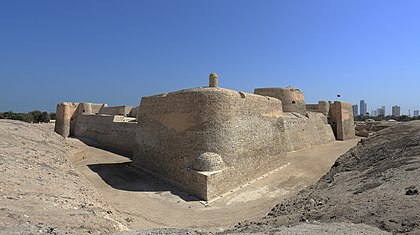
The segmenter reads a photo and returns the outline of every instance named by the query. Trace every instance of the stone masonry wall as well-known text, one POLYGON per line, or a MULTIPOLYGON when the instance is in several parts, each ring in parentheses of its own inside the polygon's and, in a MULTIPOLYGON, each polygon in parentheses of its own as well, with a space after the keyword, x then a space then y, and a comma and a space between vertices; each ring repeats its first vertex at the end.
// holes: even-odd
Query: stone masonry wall
POLYGON ((355 127, 353 114, 352 109, 352 104, 350 103, 336 101, 330 105, 330 123, 333 128, 335 135, 337 140, 347 140, 355 138, 355 127))
POLYGON ((254 91, 255 94, 273 97, 279 99, 282 103, 282 107, 284 112, 294 112, 299 113, 303 115, 306 115, 306 107, 303 92, 298 89, 292 88, 293 87, 289 87, 285 88, 256 88, 254 91))
POLYGON ((100 114, 113 115, 117 115, 128 116, 128 115, 131 111, 134 108, 131 106, 115 106, 111 107, 101 107, 101 108, 98 113, 100 114))
POLYGON ((74 125, 74 134, 73 136, 77 137, 88 138, 102 145, 106 149, 124 154, 130 156, 134 153, 135 139, 135 135, 137 127, 137 123, 123 122, 123 116, 93 115, 79 115, 74 125))
POLYGON ((133 160, 135 165, 157 175, 166 180, 182 188, 186 191, 200 198, 207 200, 228 191, 281 166, 286 153, 284 138, 283 114, 280 101, 276 99, 219 88, 196 88, 160 95, 148 97, 143 97, 138 113, 138 128, 136 138, 136 148, 133 160), (214 153, 207 156, 220 156, 224 163, 224 169, 212 172, 204 172, 196 171, 194 165, 198 157, 205 153, 214 153))
POLYGON ((58 104, 56 108, 56 121, 54 131, 64 137, 66 137, 70 136, 71 122, 75 112, 78 107, 79 103, 68 102, 64 102, 59 104, 58 104))
POLYGON ((320 113, 312 112, 308 112, 309 118, 303 115, 296 113, 284 113, 285 132, 287 151, 295 151, 313 146, 321 145, 335 141, 334 133, 331 127, 327 122, 326 116, 320 113))

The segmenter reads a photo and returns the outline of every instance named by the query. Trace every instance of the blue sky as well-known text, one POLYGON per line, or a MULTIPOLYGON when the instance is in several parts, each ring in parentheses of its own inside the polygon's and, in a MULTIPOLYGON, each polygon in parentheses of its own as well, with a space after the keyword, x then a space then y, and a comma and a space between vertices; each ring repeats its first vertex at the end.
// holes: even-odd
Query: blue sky
POLYGON ((291 1, 180 1, 161 0, 147 1, 45 1, 2 0, 0 6, 0 111, 30 111, 36 109, 54 111, 57 103, 65 101, 80 101, 104 103, 111 105, 138 105, 142 96, 207 85, 209 72, 216 71, 219 75, 219 86, 252 93, 255 87, 285 87, 290 85, 303 90, 308 104, 321 100, 334 100, 337 93, 342 94, 342 100, 358 104, 361 98, 368 102, 368 110, 385 105, 389 114, 392 105, 401 105, 403 113, 420 108, 420 1, 324 1, 291 1))

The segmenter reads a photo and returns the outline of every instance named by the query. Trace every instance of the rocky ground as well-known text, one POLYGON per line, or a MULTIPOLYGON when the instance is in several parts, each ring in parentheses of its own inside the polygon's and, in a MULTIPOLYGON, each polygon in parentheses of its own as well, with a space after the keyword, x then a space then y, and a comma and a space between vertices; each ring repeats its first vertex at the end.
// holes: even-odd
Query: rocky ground
POLYGON ((373 120, 369 121, 356 121, 355 124, 356 124, 355 131, 357 136, 363 137, 367 137, 378 131, 397 125, 401 124, 401 122, 391 121, 376 121, 373 120))
POLYGON ((102 234, 127 229, 115 210, 108 206, 99 194, 93 190, 89 182, 82 177, 73 168, 72 153, 78 150, 64 138, 54 133, 52 124, 30 124, 18 121, 0 120, 0 234, 102 234))
POLYGON ((272 209, 265 217, 258 221, 240 223, 228 233, 237 232, 247 233, 258 232, 267 232, 283 225, 297 224, 303 222, 329 223, 342 222, 371 225, 387 232, 398 233, 420 234, 420 136, 420 121, 414 121, 390 127, 376 133, 369 138, 361 140, 358 145, 339 158, 328 173, 312 186, 305 189, 296 195, 282 202, 272 209))

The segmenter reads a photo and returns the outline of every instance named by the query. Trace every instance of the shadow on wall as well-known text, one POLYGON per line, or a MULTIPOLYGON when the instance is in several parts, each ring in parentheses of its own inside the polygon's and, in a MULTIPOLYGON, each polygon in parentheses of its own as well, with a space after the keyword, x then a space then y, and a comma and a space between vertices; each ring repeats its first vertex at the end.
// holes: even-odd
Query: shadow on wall
POLYGON ((89 169, 96 173, 101 177, 104 182, 113 188, 119 190, 135 192, 154 192, 158 194, 165 192, 169 192, 180 197, 183 201, 199 201, 199 199, 168 185, 157 179, 143 173, 137 170, 131 166, 131 162, 125 162, 123 163, 117 163, 95 164, 88 165, 89 169))
POLYGON ((93 140, 88 138, 78 137, 71 137, 79 140, 85 144, 91 147, 93 147, 108 151, 128 158, 131 159, 133 158, 132 154, 130 153, 119 151, 112 148, 107 147, 101 144, 100 144, 93 140))

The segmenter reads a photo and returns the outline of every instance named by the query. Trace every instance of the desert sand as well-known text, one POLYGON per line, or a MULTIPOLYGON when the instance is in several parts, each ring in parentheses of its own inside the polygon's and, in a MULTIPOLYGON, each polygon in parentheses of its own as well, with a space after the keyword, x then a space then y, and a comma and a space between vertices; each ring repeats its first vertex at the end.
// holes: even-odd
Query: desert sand
POLYGON ((343 233, 382 234, 386 232, 419 232, 420 200, 418 195, 419 163, 420 122, 414 122, 378 132, 368 139, 337 142, 290 153, 284 166, 246 185, 242 185, 217 199, 207 202, 201 201, 159 180, 149 176, 132 167, 130 158, 103 150, 91 141, 61 137, 53 132, 53 124, 30 124, 17 121, 0 120, 0 234, 13 234, 47 233, 54 234, 102 234, 106 233, 139 234, 157 233, 164 234, 179 233, 225 233, 320 234, 343 233))

